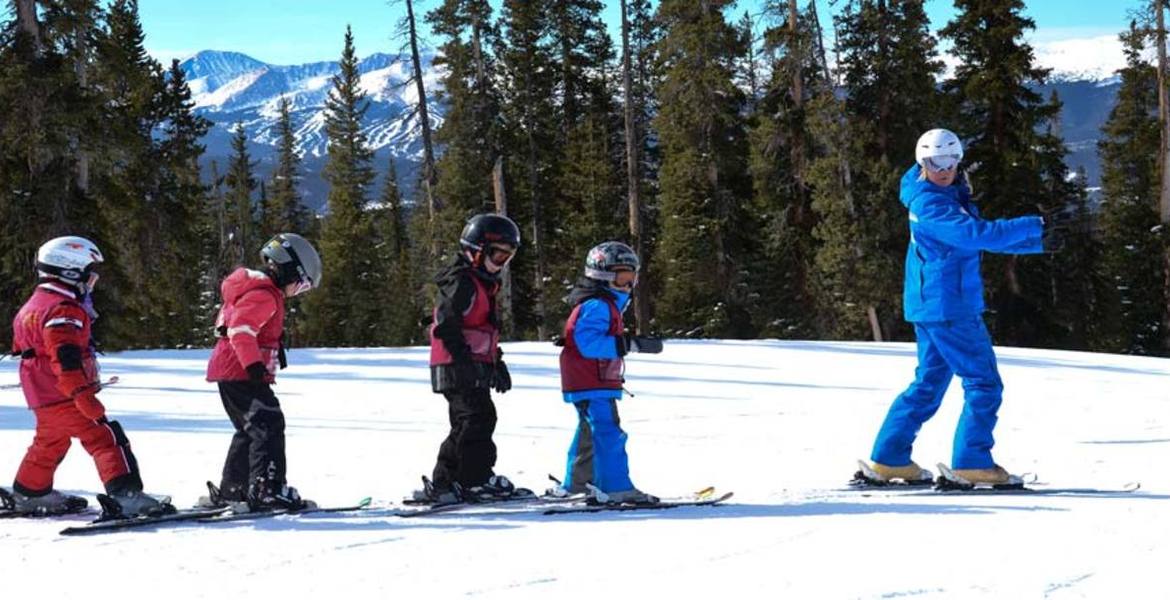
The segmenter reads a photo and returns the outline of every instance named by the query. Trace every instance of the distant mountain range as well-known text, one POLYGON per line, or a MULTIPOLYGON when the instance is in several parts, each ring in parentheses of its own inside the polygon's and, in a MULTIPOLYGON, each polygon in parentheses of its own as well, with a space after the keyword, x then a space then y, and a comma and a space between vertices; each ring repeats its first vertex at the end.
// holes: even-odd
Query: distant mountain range
MULTIPOLYGON (((180 64, 189 82, 198 113, 214 122, 215 126, 204 140, 207 150, 204 159, 205 173, 210 173, 210 163, 215 162, 222 174, 231 154, 230 143, 235 125, 242 124, 250 140, 249 151, 258 164, 258 173, 266 179, 275 165, 277 137, 278 104, 282 97, 289 98, 299 151, 303 157, 303 190, 306 203, 317 210, 324 205, 328 187, 319 176, 325 161, 324 103, 340 65, 336 61, 287 66, 270 65, 240 53, 208 50, 197 53, 180 64)), ((390 159, 394 160, 401 184, 407 192, 412 188, 422 156, 421 128, 418 116, 412 111, 417 99, 415 84, 409 81, 411 69, 409 57, 378 53, 360 61, 361 85, 370 100, 363 130, 375 152, 374 165, 379 175, 375 188, 380 190, 390 159)), ((428 96, 435 92, 439 84, 439 73, 432 65, 434 54, 426 51, 421 57, 428 96)), ((432 127, 441 124, 444 112, 441 105, 429 106, 432 127)))
MULTIPOLYGON (((239 52, 204 50, 180 63, 188 78, 199 113, 216 123, 206 139, 205 172, 210 173, 210 162, 216 162, 221 173, 226 169, 233 127, 239 122, 246 128, 250 141, 249 149, 265 180, 275 165, 277 105, 282 95, 291 101, 298 146, 304 158, 303 193, 308 206, 320 210, 324 205, 328 187, 319 176, 325 161, 324 103, 339 65, 334 61, 285 66, 267 64, 239 52)), ((1098 184, 1100 173, 1095 146, 1101 129, 1115 101, 1119 83, 1113 72, 1122 65, 1120 45, 1115 38, 1104 37, 1036 45, 1037 64, 1054 69, 1049 83, 1037 89, 1046 96, 1055 90, 1064 103, 1061 131, 1070 151, 1068 162, 1071 168, 1085 168, 1090 186, 1098 184)), ((374 166, 379 175, 375 190, 380 189, 389 161, 393 158, 404 192, 413 189, 421 159, 422 147, 419 120, 412 110, 417 98, 413 83, 405 85, 410 73, 409 57, 378 53, 360 61, 361 83, 370 100, 364 130, 376 152, 374 166)), ((443 121, 444 107, 432 100, 439 87, 441 73, 433 66, 434 52, 425 50, 422 57, 432 125, 436 127, 443 121)))

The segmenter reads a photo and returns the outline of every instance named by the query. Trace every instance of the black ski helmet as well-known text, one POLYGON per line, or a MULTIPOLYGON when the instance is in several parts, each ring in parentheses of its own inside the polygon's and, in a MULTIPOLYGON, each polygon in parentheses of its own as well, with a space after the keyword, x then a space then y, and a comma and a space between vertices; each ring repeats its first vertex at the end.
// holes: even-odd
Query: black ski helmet
POLYGON ((587 255, 585 263, 585 275, 591 279, 611 282, 616 279, 615 271, 622 267, 638 272, 640 268, 640 260, 635 251, 629 246, 623 243, 614 241, 608 241, 600 244, 591 249, 587 255))
POLYGON ((275 283, 280 287, 297 282, 308 282, 313 288, 320 287, 323 269, 321 258, 314 247, 303 237, 294 233, 281 233, 270 239, 261 249, 260 253, 263 261, 273 273, 275 283))
POLYGON ((495 243, 508 244, 519 250, 521 243, 521 236, 520 231, 516 223, 506 216, 490 213, 474 215, 465 225, 460 238, 460 243, 463 248, 470 251, 474 254, 483 251, 488 244, 495 243))

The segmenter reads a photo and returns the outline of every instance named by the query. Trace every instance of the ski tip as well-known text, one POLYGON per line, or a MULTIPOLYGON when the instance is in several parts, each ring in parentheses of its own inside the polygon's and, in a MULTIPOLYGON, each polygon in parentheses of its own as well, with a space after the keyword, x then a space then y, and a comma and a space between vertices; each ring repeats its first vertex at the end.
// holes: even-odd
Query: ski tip
POLYGON ((704 498, 712 496, 715 492, 716 488, 713 486, 710 486, 703 488, 694 493, 694 496, 698 498, 704 498))
POLYGON ((363 498, 358 502, 357 506, 364 509, 370 506, 372 502, 372 497, 368 496, 363 498))

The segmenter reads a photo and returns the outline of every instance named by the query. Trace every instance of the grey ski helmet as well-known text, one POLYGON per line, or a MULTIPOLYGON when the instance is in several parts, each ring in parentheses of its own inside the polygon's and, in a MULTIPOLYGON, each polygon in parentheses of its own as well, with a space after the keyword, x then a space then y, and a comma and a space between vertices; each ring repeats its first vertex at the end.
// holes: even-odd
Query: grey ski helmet
POLYGON ((292 233, 281 233, 269 240, 262 248, 260 253, 263 261, 271 268, 277 285, 282 287, 290 283, 307 282, 313 288, 320 287, 323 271, 321 258, 311 243, 298 234, 292 233))
POLYGON ((615 271, 619 270, 623 267, 638 272, 640 268, 640 260, 635 251, 629 246, 623 243, 614 241, 608 241, 600 244, 591 249, 587 255, 585 263, 585 273, 587 278, 610 282, 616 279, 615 271))

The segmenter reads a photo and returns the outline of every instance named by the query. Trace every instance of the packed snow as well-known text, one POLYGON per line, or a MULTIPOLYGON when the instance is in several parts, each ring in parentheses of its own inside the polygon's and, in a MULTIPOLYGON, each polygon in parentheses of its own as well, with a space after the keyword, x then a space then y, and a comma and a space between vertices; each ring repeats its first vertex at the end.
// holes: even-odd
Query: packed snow
MULTIPOLYGON (((404 520, 384 512, 309 515, 207 525, 186 524, 86 537, 61 537, 57 531, 84 518, 0 520, 0 564, 5 565, 5 592, 14 597, 234 598, 246 594, 267 598, 343 597, 474 598, 1117 598, 1165 596, 1162 571, 1170 559, 1170 477, 1164 463, 1170 443, 1166 359, 999 348, 1006 393, 997 434, 996 458, 1013 472, 1037 472, 1043 487, 1115 487, 1141 480, 1137 493, 1100 496, 953 496, 853 492, 843 489, 859 458, 866 457, 885 409, 914 374, 913 344, 746 341, 670 341, 660 356, 633 356, 626 369, 630 396, 620 406, 635 484, 650 492, 671 497, 710 485, 736 493, 726 506, 551 516, 500 507, 404 520)), ((322 504, 347 504, 369 495, 381 507, 400 501, 429 469, 448 425, 444 400, 430 393, 425 348, 294 350, 277 387, 288 421, 289 482, 322 504)), ((104 375, 122 379, 101 394, 110 414, 124 424, 138 456, 149 491, 173 495, 176 506, 190 506, 218 474, 231 432, 213 385, 202 381, 208 351, 143 351, 109 355, 103 361, 104 375)), ((516 388, 498 398, 498 471, 541 491, 548 473, 560 475, 577 417, 560 399, 556 348, 547 343, 504 344, 516 388)), ((32 436, 33 418, 18 390, 0 389, 0 476, 10 478, 32 436)), ((949 459, 951 435, 962 403, 959 381, 919 439, 914 458, 925 466, 949 459)), ((92 463, 77 444, 57 472, 58 488, 90 497, 101 491, 92 463)), ((15 360, 0 361, 0 385, 17 382, 15 360)))

